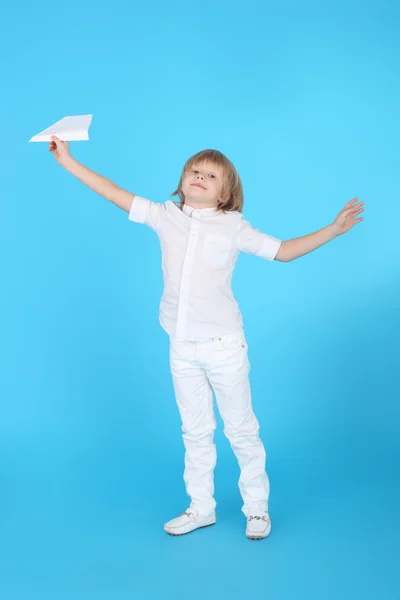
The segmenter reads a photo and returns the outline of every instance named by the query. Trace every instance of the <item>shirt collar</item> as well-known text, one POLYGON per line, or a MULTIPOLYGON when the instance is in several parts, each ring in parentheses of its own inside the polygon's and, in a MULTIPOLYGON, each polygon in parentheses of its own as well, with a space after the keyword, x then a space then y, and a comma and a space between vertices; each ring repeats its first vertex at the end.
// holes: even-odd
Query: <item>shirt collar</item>
POLYGON ((185 205, 187 204, 183 204, 182 208, 182 212, 186 212, 184 213, 190 215, 194 212, 193 211, 197 212, 197 214, 213 214, 217 212, 217 210, 215 207, 201 208, 196 208, 198 209, 185 205))

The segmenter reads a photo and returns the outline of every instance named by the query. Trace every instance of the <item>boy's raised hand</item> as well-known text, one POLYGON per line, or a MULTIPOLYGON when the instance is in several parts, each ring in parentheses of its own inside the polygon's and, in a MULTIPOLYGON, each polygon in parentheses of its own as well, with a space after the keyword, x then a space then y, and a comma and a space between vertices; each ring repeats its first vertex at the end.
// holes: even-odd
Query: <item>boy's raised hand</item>
POLYGON ((60 140, 57 136, 51 135, 52 140, 49 144, 48 150, 52 152, 57 162, 62 165, 65 158, 69 157, 70 153, 68 143, 69 142, 60 140))
POLYGON ((338 215, 332 225, 336 235, 340 235, 348 231, 357 223, 362 221, 364 219, 361 217, 355 220, 355 216, 364 210, 363 206, 364 202, 362 201, 357 204, 353 204, 359 197, 355 197, 347 203, 338 215))

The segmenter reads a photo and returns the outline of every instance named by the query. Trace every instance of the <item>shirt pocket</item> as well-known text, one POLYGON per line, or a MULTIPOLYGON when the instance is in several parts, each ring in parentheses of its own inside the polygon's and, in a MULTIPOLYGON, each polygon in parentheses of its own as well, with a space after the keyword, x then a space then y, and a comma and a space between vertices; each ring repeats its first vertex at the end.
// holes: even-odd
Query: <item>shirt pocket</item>
POLYGON ((229 263, 232 255, 231 239, 218 234, 205 234, 202 255, 204 260, 211 265, 216 266, 223 266, 229 263))

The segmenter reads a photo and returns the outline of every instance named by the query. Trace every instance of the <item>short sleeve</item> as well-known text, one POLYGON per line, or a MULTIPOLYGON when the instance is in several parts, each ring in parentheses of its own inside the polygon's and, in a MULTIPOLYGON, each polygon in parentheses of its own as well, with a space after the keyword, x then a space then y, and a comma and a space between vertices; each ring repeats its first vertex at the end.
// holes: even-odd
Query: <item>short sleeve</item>
POLYGON ((255 255, 269 261, 273 261, 277 253, 282 242, 282 240, 262 232, 252 226, 250 222, 243 219, 239 223, 237 237, 238 250, 255 255))
POLYGON ((128 219, 135 222, 144 224, 156 231, 160 231, 165 211, 165 204, 157 203, 143 197, 135 195, 129 212, 128 219))

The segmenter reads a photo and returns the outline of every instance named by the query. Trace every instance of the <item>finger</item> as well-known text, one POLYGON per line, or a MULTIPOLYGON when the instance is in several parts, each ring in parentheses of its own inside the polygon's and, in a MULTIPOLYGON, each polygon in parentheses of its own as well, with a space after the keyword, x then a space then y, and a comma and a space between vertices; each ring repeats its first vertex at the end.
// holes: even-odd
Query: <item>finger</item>
POLYGON ((347 207, 351 205, 354 201, 358 200, 358 197, 354 197, 353 199, 348 202, 345 206, 347 207))
POLYGON ((341 214, 341 216, 346 217, 351 214, 353 213, 353 209, 351 208, 347 208, 349 209, 344 209, 341 214))
POLYGON ((346 215, 351 214, 357 211, 364 203, 365 202, 360 202, 359 204, 352 206, 348 208, 343 209, 343 215, 346 215))

